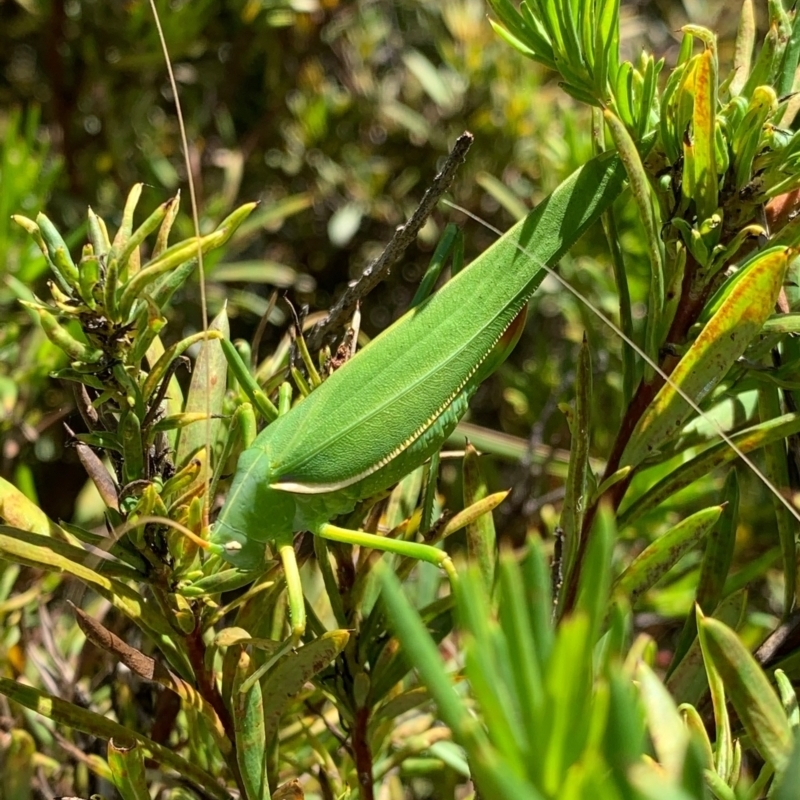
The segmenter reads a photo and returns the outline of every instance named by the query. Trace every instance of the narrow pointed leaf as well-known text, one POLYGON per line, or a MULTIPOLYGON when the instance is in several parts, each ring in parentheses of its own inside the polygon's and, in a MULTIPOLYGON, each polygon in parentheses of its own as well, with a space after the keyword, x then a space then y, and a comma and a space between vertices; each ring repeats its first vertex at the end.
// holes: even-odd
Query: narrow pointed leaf
MULTIPOLYGON (((719 605, 732 560, 738 520, 739 498, 739 487, 736 469, 730 469, 722 494, 723 510, 718 521, 713 527, 706 538, 706 544, 696 589, 695 602, 705 614, 709 614, 719 605)), ((689 614, 674 649, 672 667, 676 666, 685 655, 696 636, 696 614, 689 614)))
POLYGON ((704 649, 722 679, 728 696, 753 743, 763 758, 780 772, 787 766, 793 745, 791 730, 781 703, 766 675, 735 633, 721 622, 707 617, 700 621, 699 627, 704 640, 704 649))
MULTIPOLYGON (((183 412, 188 414, 197 413, 214 417, 221 417, 223 410, 223 401, 226 393, 227 363, 222 347, 217 339, 204 341, 195 362, 183 412)), ((213 449, 221 433, 223 423, 222 419, 204 419, 180 430, 176 451, 175 462, 179 467, 186 463, 191 455, 203 447, 213 449)), ((209 330, 219 332, 223 338, 230 339, 230 329, 226 311, 224 308, 209 325, 209 330)), ((200 481, 204 480, 204 476, 198 476, 200 481)))
POLYGON ((301 690, 305 683, 331 662, 344 648, 349 638, 349 632, 342 630, 328 632, 312 642, 292 651, 277 664, 267 675, 263 688, 263 698, 265 733, 265 741, 270 742, 277 731, 281 716, 288 702, 301 690))
POLYGON ((698 543, 718 520, 722 512, 722 506, 714 506, 695 513, 687 518, 650 544, 643 552, 639 554, 616 581, 614 590, 626 594, 632 607, 636 605, 638 598, 662 577, 693 547, 698 543))
POLYGON ((689 740, 688 732, 673 700, 663 684, 648 665, 641 661, 638 667, 636 676, 646 713, 649 730, 659 764, 663 767, 668 777, 675 781, 680 777, 689 740))
POLYGON ((575 385, 575 407, 570 420, 570 460, 564 502, 561 515, 561 526, 564 536, 564 548, 563 557, 565 581, 568 581, 579 547, 579 539, 586 507, 588 460, 590 440, 590 418, 592 403, 591 358, 585 334, 578 357, 575 385))
MULTIPOLYGON (((492 513, 490 511, 483 514, 466 526, 467 546, 470 562, 478 564, 486 589, 490 592, 493 585, 496 553, 496 535, 492 513)), ((468 442, 463 463, 463 484, 464 506, 468 507, 487 498, 488 492, 487 485, 481 474, 478 451, 468 442)))
MULTIPOLYGON (((778 498, 771 494, 771 499, 774 510, 783 560, 784 590, 784 613, 789 615, 795 603, 797 563, 795 534, 796 530, 796 522, 791 513, 778 498)), ((789 492, 790 486, 788 455, 784 441, 777 441, 765 447, 764 451, 765 461, 765 475, 780 492, 789 492)), ((762 420, 776 419, 781 413, 781 401, 778 388, 774 386, 765 386, 760 388, 758 393, 759 413, 762 420)))
POLYGON ((267 745, 264 710, 261 684, 258 680, 252 681, 246 691, 241 691, 241 685, 253 672, 251 660, 245 649, 241 648, 232 690, 231 707, 236 744, 236 754, 246 796, 245 800, 270 800, 270 795, 267 774, 267 745))
MULTIPOLYGON (((714 470, 737 459, 737 454, 724 442, 718 442, 680 466, 656 484, 643 495, 622 511, 619 518, 620 527, 631 524, 685 487, 706 476, 714 470)), ((746 454, 751 453, 769 443, 779 441, 800 432, 800 414, 792 413, 752 426, 730 437, 735 444, 746 454)))
MULTIPOLYGON (((671 673, 666 681, 666 686, 677 702, 697 705, 708 687, 708 681, 699 640, 696 635, 686 653, 671 673)), ((713 617, 735 630, 741 619, 747 600, 747 591, 741 590, 730 595, 714 610, 713 617)))
POLYGON ((108 740, 115 738, 125 742, 133 740, 141 747, 145 755, 177 772, 180 777, 194 784, 215 800, 230 800, 230 794, 213 776, 176 754, 172 749, 163 746, 105 717, 35 689, 0 677, 0 694, 59 724, 108 740))
POLYGON ((695 161, 695 196, 698 218, 700 222, 710 217, 716 211, 718 203, 718 182, 716 170, 715 143, 715 107, 717 100, 717 68, 715 51, 708 47, 701 55, 696 69, 695 84, 695 97, 693 113, 693 134, 695 161))
MULTIPOLYGON (((749 267, 746 275, 733 286, 732 290, 673 371, 670 378, 696 403, 701 402, 727 373, 729 369, 759 332, 773 310, 783 282, 788 263, 789 250, 776 248, 755 256, 756 262, 749 267)), ((678 433, 691 412, 688 405, 670 384, 665 383, 638 422, 621 459, 621 466, 638 464, 678 433)))

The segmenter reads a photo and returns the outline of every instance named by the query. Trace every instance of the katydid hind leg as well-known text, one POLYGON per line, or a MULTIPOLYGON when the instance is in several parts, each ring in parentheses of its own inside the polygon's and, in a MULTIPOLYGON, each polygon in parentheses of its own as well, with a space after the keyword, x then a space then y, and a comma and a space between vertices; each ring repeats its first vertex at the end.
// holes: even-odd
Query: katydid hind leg
POLYGON ((427 544, 401 540, 366 532, 342 528, 325 522, 313 532, 325 539, 351 545, 356 545, 411 558, 433 564, 443 569, 452 583, 457 579, 453 563, 446 551, 427 544))

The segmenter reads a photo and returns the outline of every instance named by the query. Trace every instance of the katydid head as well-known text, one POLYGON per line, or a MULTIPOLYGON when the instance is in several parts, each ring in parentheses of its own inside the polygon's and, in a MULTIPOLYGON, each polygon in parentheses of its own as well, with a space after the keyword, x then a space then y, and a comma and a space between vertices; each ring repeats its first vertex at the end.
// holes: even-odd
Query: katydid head
POLYGON ((213 527, 210 539, 211 549, 227 561, 240 569, 255 570, 263 567, 265 560, 265 543, 270 542, 283 542, 292 535, 295 512, 295 501, 292 494, 271 488, 268 471, 270 460, 267 451, 255 446, 242 453, 236 475, 224 507, 213 527))

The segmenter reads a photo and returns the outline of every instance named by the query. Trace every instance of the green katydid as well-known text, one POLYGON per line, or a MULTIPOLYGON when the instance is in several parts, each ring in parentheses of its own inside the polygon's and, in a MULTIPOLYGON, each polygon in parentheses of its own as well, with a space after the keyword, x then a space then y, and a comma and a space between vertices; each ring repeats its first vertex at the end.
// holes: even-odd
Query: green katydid
MULTIPOLYGON (((666 382, 654 401, 677 430, 691 409, 702 416, 799 521, 800 515, 726 433, 698 407, 698 403, 742 352, 768 315, 782 283, 790 253, 789 249, 754 256, 753 262, 770 259, 775 263, 751 270, 740 291, 730 293, 708 324, 709 332, 721 324, 735 331, 738 321, 747 319, 748 334, 715 351, 700 337, 683 359, 685 381, 673 381, 643 350, 547 265, 556 261, 609 206, 621 189, 626 171, 617 155, 605 154, 593 159, 564 182, 551 196, 434 296, 409 312, 296 407, 270 424, 241 457, 234 483, 208 543, 210 549, 238 567, 255 570, 262 565, 267 541, 276 544, 286 572, 294 636, 304 628, 304 603, 292 545, 293 532, 307 529, 322 537, 397 553, 441 565, 452 575, 452 566, 445 553, 431 546, 337 528, 329 520, 354 508, 356 502, 388 487, 438 451, 466 409, 473 392, 513 347, 514 322, 546 274, 552 275, 627 343, 666 382), (751 290, 762 297, 757 312, 747 304, 751 290), (705 377, 701 387, 693 386, 693 372, 705 377)), ((633 468, 647 452, 659 446, 658 435, 643 425, 626 454, 633 468)))
POLYGON ((256 569, 264 562, 265 542, 274 543, 281 555, 288 582, 295 635, 302 629, 302 602, 292 546, 293 532, 305 530, 329 539, 366 546, 434 563, 451 572, 452 566, 445 552, 432 546, 338 528, 328 521, 355 508, 356 503, 392 485, 439 450, 465 411, 473 392, 509 353, 517 326, 513 324, 546 274, 543 265, 557 261, 619 194, 625 177, 624 166, 614 154, 602 154, 575 172, 532 212, 442 288, 387 329, 292 410, 269 424, 240 458, 234 482, 211 535, 210 548, 241 569, 256 569))

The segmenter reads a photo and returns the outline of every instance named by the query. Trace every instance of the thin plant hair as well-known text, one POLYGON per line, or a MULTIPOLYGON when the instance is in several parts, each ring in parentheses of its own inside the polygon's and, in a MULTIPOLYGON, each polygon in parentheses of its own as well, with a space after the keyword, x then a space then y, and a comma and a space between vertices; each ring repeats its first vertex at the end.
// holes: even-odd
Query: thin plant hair
MULTIPOLYGON (((209 329, 204 265, 200 234, 199 216, 196 190, 192 170, 185 124, 176 80, 159 14, 154 0, 149 0, 164 58, 175 106, 188 182, 192 219, 197 246, 197 255, 200 291, 201 314, 203 330, 207 337, 209 329)), ((210 488, 211 444, 211 410, 210 406, 211 384, 210 368, 205 370, 205 430, 206 454, 203 472, 204 491, 203 516, 203 527, 207 528, 209 523, 209 508, 214 499, 208 496, 210 488)))

